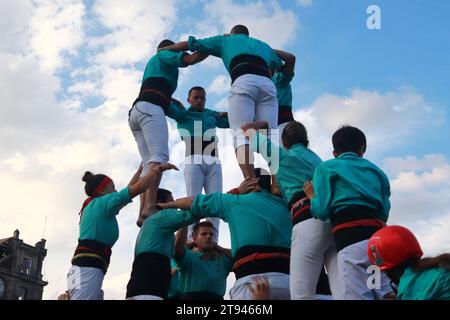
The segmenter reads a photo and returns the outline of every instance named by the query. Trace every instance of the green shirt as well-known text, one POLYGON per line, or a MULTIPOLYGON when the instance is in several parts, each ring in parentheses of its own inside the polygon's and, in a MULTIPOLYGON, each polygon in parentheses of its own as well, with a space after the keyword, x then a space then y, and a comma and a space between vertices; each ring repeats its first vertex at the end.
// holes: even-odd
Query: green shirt
POLYGON ((418 273, 414 272, 409 268, 406 269, 400 280, 398 288, 397 297, 398 300, 450 300, 450 271, 442 268, 436 267, 418 273))
POLYGON ((123 207, 132 201, 129 194, 129 188, 127 187, 118 192, 109 193, 103 196, 94 198, 83 210, 80 226, 79 240, 95 240, 112 247, 119 238, 119 229, 116 216, 123 207))
POLYGON ((274 246, 285 247, 290 248, 291 242, 291 230, 290 213, 282 198, 274 196, 265 191, 260 191, 242 195, 238 195, 218 193, 214 193, 207 195, 199 195, 195 197, 191 209, 193 214, 203 217, 219 217, 229 224, 230 231, 232 256, 234 256, 237 250, 245 246, 251 245, 274 246))
POLYGON ((276 73, 275 74, 272 78, 272 80, 274 83, 277 91, 278 105, 281 106, 286 106, 291 108, 292 110, 292 91, 290 83, 294 77, 294 73, 290 74, 292 75, 287 75, 281 71, 276 73))
POLYGON ((226 35, 228 36, 221 35, 203 39, 197 39, 191 35, 188 40, 189 50, 207 54, 222 58, 224 64, 226 69, 230 74, 230 62, 237 56, 244 54, 248 54, 258 56, 263 59, 264 59, 270 69, 278 69, 282 63, 281 59, 280 59, 269 45, 261 41, 242 34, 238 34, 234 35, 226 35))
POLYGON ((321 159, 312 151, 301 144, 294 144, 291 148, 287 149, 282 148, 271 142, 265 135, 258 132, 250 138, 250 146, 253 151, 257 152, 264 151, 260 152, 267 162, 271 162, 273 164, 272 154, 277 151, 279 161, 278 170, 274 172, 281 192, 286 203, 289 203, 293 198, 296 193, 303 191, 303 186, 305 181, 312 180, 315 168, 321 163, 321 159))
POLYGON ((185 249, 183 258, 176 259, 180 280, 181 293, 200 292, 206 292, 222 296, 224 296, 226 288, 226 282, 228 275, 231 271, 233 263, 231 259, 224 255, 217 259, 206 261, 202 258, 203 254, 198 252, 194 252, 188 249, 185 249))
POLYGON ((178 68, 187 67, 183 62, 183 56, 186 55, 186 52, 175 52, 168 50, 161 50, 156 53, 148 62, 146 66, 142 80, 142 83, 147 79, 151 77, 161 77, 167 80, 170 85, 172 89, 172 94, 176 89, 178 80, 179 72, 178 68))
POLYGON ((314 196, 311 200, 311 212, 314 217, 323 220, 329 219, 331 215, 348 207, 357 205, 366 206, 380 211, 380 220, 387 221, 390 208, 390 186, 389 181, 385 173, 371 162, 351 152, 340 154, 338 158, 322 162, 316 169, 313 178, 314 196))
POLYGON ((197 218, 188 210, 165 209, 159 211, 146 219, 143 224, 137 237, 135 248, 135 257, 141 253, 148 252, 163 254, 172 259, 174 252, 174 243, 175 239, 174 232, 180 228, 191 224, 197 221, 197 218))
POLYGON ((219 117, 219 112, 214 111, 206 108, 202 111, 197 111, 194 107, 190 106, 187 110, 179 108, 175 104, 171 103, 168 111, 167 116, 175 120, 181 137, 202 137, 207 130, 211 130, 207 133, 208 137, 216 137, 215 132, 215 128, 229 128, 228 116, 219 117))

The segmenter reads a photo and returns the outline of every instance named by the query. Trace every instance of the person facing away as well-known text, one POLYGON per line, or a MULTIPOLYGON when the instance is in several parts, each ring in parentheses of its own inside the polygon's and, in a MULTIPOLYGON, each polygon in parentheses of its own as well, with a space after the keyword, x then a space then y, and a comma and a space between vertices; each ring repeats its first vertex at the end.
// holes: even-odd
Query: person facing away
POLYGON ((312 179, 315 169, 322 161, 309 147, 309 142, 306 128, 300 122, 292 121, 287 124, 282 134, 282 147, 278 146, 278 142, 274 143, 259 129, 267 129, 267 122, 254 122, 246 124, 242 128, 246 135, 250 137, 250 149, 261 153, 264 159, 269 163, 275 159, 279 161, 275 175, 278 186, 282 196, 291 213, 292 232, 290 266, 290 283, 291 299, 296 300, 315 299, 318 282, 321 276, 326 278, 326 274, 322 272, 324 264, 326 266, 333 296, 336 297, 339 289, 336 245, 332 236, 331 224, 313 218, 310 209, 310 202, 302 189, 305 182, 312 179), (277 158, 272 157, 274 153, 278 154, 277 158))
POLYGON ((373 234, 368 243, 368 256, 372 264, 378 266, 382 272, 386 273, 391 280, 398 300, 450 300, 450 254, 446 253, 433 257, 422 258, 423 252, 419 243, 413 233, 405 227, 399 226, 388 226, 379 230, 373 234))
POLYGON ((320 163, 315 170, 312 183, 305 181, 304 190, 311 202, 310 212, 315 218, 325 221, 330 221, 337 249, 338 269, 340 277, 340 283, 339 298, 355 300, 364 299, 370 300, 384 298, 392 293, 387 277, 382 274, 380 288, 372 288, 367 285, 368 274, 367 269, 370 265, 366 250, 369 238, 378 230, 384 226, 388 218, 390 207, 390 187, 388 178, 382 170, 368 160, 363 158, 367 145, 366 138, 363 132, 357 128, 349 126, 343 126, 334 133, 332 138, 334 159, 320 163))
POLYGON ((213 240, 215 231, 213 224, 208 221, 204 221, 195 224, 193 228, 192 243, 192 249, 186 248, 187 232, 187 228, 180 229, 177 233, 175 245, 175 252, 174 259, 176 263, 179 276, 181 293, 181 300, 222 300, 225 293, 228 274, 231 272, 232 264, 231 254, 230 250, 223 249, 217 246, 213 240))
POLYGON ((271 79, 271 70, 280 68, 282 60, 266 42, 250 37, 248 28, 243 25, 235 25, 228 35, 220 35, 203 39, 197 39, 191 36, 185 41, 169 46, 170 50, 181 51, 189 50, 221 58, 231 78, 231 85, 228 106, 228 115, 230 126, 233 130, 234 140, 234 146, 238 162, 244 177, 254 177, 253 154, 249 152, 248 142, 240 128, 243 124, 256 120, 261 121, 267 121, 270 129, 275 129, 278 124, 278 105, 275 86, 271 79))
MULTIPOLYGON (((251 186, 249 194, 229 194, 217 193, 184 198, 164 204, 164 207, 170 208, 191 209, 194 214, 200 217, 219 217, 230 225, 231 249, 234 260, 233 268, 236 278, 235 284, 230 291, 230 297, 234 300, 250 300, 253 296, 247 285, 251 284, 256 285, 255 277, 265 276, 269 279, 270 293, 269 299, 275 299, 286 300, 290 299, 289 290, 289 270, 291 229, 289 212, 283 200, 279 197, 271 194, 271 181, 269 173, 258 168, 255 173, 257 183, 251 186)), ((243 184, 248 183, 248 180, 244 180, 243 184)))
MULTIPOLYGON (((134 259, 130 279, 127 285, 126 300, 164 300, 168 298, 168 294, 171 281, 171 266, 170 261, 173 257, 174 253, 175 232, 182 227, 186 226, 199 220, 188 210, 180 210, 169 209, 165 210, 160 210, 156 213, 145 219, 137 237, 135 246, 134 259)), ((173 200, 171 192, 164 189, 159 189, 156 198, 160 204, 173 200)))
POLYGON ((124 206, 131 202, 133 198, 146 191, 150 185, 160 178, 163 171, 177 168, 171 164, 165 163, 154 167, 144 176, 140 178, 142 167, 141 165, 131 179, 127 187, 118 192, 112 179, 103 174, 93 174, 87 170, 82 179, 85 183, 85 191, 88 197, 84 202, 80 214, 80 226, 78 242, 67 277, 68 285, 68 292, 71 300, 103 300, 102 282, 109 266, 112 249, 119 237, 119 228, 116 217, 124 206))
MULTIPOLYGON (((180 135, 186 146, 184 176, 187 196, 195 196, 202 193, 203 188, 206 194, 217 192, 222 192, 222 167, 218 156, 218 139, 216 135, 216 128, 229 128, 228 118, 226 112, 219 112, 205 108, 206 98, 206 90, 198 85, 189 89, 187 101, 191 104, 187 110, 182 104, 171 104, 169 108, 168 116, 176 121, 180 135)), ((216 231, 214 235, 214 241, 218 243, 220 218, 207 218, 208 221, 212 222, 216 231)), ((188 233, 188 237, 191 241, 192 228, 191 224, 188 233)))
MULTIPOLYGON (((137 144, 138 150, 144 165, 142 175, 145 175, 147 171, 161 163, 168 162, 169 157, 168 140, 168 130, 166 118, 165 116, 171 102, 171 98, 177 87, 179 73, 179 69, 199 62, 206 58, 206 55, 195 53, 191 55, 185 52, 175 52, 168 50, 159 50, 148 62, 145 69, 139 94, 134 102, 129 114, 128 120, 130 128, 137 144)), ((145 218, 157 211, 156 204, 156 196, 160 180, 156 180, 150 187, 147 192, 142 194, 140 198, 140 207, 137 225, 141 226, 145 218)), ((173 42, 167 39, 160 42, 158 49, 173 43, 173 42)))

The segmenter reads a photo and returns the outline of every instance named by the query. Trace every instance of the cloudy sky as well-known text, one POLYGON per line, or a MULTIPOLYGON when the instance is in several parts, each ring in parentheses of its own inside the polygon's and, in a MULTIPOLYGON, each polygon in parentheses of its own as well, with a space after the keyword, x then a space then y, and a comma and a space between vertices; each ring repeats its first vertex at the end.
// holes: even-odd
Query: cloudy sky
MULTIPOLYGON (((25 242, 33 244, 43 237, 45 218, 47 222, 44 236, 47 241, 48 253, 42 273, 49 283, 44 292, 44 299, 55 299, 66 287, 66 276, 78 234, 78 212, 85 197, 81 177, 85 170, 111 175, 119 188, 126 185, 140 161, 133 137, 127 125, 127 113, 138 92, 145 65, 161 39, 185 40, 189 34, 202 37, 225 33, 236 23, 246 24, 253 36, 268 42, 271 46, 292 52, 297 56, 296 75, 293 81, 295 117, 308 127, 312 147, 324 160, 331 158, 331 135, 342 123, 360 127, 368 135, 368 151, 366 156, 386 171, 390 178, 392 188, 390 224, 403 224, 414 230, 428 255, 450 251, 450 118, 449 113, 450 91, 450 37, 449 2, 442 0, 429 2, 418 0, 327 1, 323 0, 249 0, 127 0, 1 0, 0 5, 0 190, 2 204, 0 228, 0 238, 9 237, 17 227, 25 242), (366 9, 372 3, 381 8, 381 30, 368 30, 366 9)), ((112 262, 104 283, 105 297, 109 299, 123 299, 132 264, 138 201, 121 210, 119 221, 121 235, 113 250, 112 262)), ((184 102, 190 86, 199 85, 207 88, 207 107, 226 111, 229 79, 221 62, 212 56, 199 65, 183 70, 175 96, 184 102)), ((221 130, 221 154, 224 172, 224 190, 236 186, 242 178, 232 152, 229 134, 221 130)), ((169 120, 171 161, 182 168, 184 147, 179 138, 174 123, 169 120)), ((181 172, 166 174, 161 185, 172 190, 176 198, 186 195, 181 172)), ((229 246, 229 236, 226 225, 222 224, 220 243, 229 246)))

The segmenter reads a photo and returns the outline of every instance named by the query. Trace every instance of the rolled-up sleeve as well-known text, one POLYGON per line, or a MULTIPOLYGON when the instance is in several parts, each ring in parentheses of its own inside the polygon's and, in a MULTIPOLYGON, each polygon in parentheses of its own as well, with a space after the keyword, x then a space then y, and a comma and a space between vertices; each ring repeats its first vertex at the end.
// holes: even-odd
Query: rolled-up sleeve
POLYGON ((224 36, 218 36, 202 39, 197 39, 191 35, 188 39, 188 46, 190 51, 195 51, 206 54, 213 55, 217 57, 221 57, 223 44, 223 40, 224 36))
POLYGON ((202 217, 218 217, 227 222, 227 213, 229 210, 230 204, 230 200, 234 195, 220 193, 218 192, 207 195, 200 195, 196 196, 192 204, 191 209, 192 213, 197 216, 202 217))

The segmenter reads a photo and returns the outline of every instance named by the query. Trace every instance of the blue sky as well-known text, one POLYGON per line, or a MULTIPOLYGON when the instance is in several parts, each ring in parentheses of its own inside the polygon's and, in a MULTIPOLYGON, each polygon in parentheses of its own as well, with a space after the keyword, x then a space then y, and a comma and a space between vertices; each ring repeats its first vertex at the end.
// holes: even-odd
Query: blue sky
MULTIPOLYGON (((296 119, 303 122, 308 129, 312 148, 325 160, 331 157, 331 134, 343 123, 353 124, 366 132, 369 142, 368 157, 389 174, 392 190, 390 223, 406 225, 416 233, 427 254, 449 251, 450 205, 450 79, 450 37, 449 2, 444 0, 429 2, 417 0, 365 1, 284 0, 252 1, 224 0, 175 0, 159 1, 137 0, 36 0, 8 0, 0 2, 0 83, 1 87, 0 152, 0 192, 4 198, 0 238, 8 237, 18 227, 25 242, 34 243, 41 239, 44 220, 48 216, 46 236, 49 252, 44 265, 45 278, 50 282, 44 294, 45 299, 53 299, 65 289, 65 276, 76 241, 78 229, 78 211, 85 196, 80 178, 86 169, 111 175, 119 188, 127 183, 140 160, 127 121, 127 112, 138 91, 145 64, 162 38, 184 40, 190 35, 205 37, 227 32, 234 24, 241 23, 248 25, 251 34, 278 48, 292 52, 297 56, 296 75, 292 84, 296 119), (381 8, 381 30, 368 30, 366 9, 371 3, 381 8), (33 203, 33 213, 29 209, 29 203, 33 203)), ((138 229, 135 225, 137 206, 136 201, 121 211, 119 222, 121 232, 104 285, 106 298, 122 299, 131 268, 133 247, 138 229)), ((201 85, 208 89, 207 106, 226 111, 229 77, 218 58, 211 57, 200 64, 182 71, 175 96, 184 102, 190 86, 201 85)), ((225 189, 233 187, 242 179, 234 158, 228 132, 220 130, 225 189)), ((169 120, 171 160, 183 170, 183 145, 178 136, 174 123, 169 120)), ((177 198, 185 195, 181 172, 166 174, 161 185, 171 189, 177 198)), ((225 246, 230 244, 226 225, 222 224, 220 242, 225 246)))

